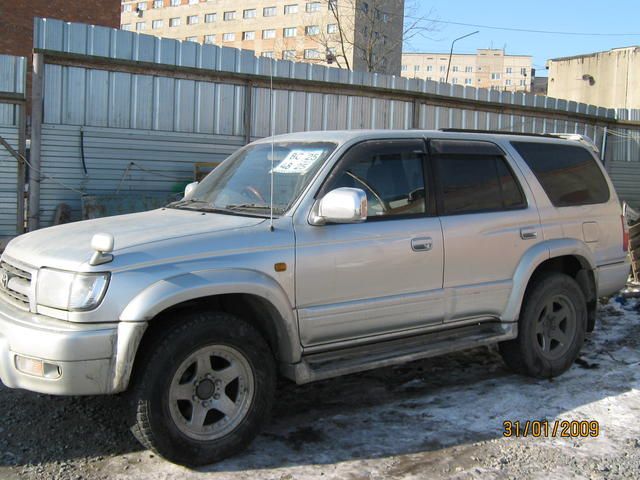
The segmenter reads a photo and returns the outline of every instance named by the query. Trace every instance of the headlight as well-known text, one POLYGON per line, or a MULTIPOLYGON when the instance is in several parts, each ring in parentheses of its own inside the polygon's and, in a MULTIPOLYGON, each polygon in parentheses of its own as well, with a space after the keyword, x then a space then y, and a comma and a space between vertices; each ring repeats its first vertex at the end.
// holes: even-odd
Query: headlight
POLYGON ((92 310, 100 304, 108 286, 110 273, 77 273, 45 268, 39 270, 37 281, 37 293, 36 299, 38 304, 44 306, 62 310, 75 311, 92 310))

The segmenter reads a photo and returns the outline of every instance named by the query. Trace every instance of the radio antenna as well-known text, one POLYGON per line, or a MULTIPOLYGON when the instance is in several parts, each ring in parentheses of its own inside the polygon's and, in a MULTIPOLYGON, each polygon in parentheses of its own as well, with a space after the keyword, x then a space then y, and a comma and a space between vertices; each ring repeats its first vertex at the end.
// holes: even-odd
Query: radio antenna
POLYGON ((270 126, 271 146, 271 158, 270 181, 270 225, 269 227, 270 231, 274 231, 273 218, 274 183, 274 153, 275 149, 274 130, 275 123, 274 118, 275 109, 273 104, 274 100, 273 89, 273 65, 274 59, 270 57, 270 92, 269 96, 270 104, 270 109, 269 114, 270 118, 269 122, 270 126))

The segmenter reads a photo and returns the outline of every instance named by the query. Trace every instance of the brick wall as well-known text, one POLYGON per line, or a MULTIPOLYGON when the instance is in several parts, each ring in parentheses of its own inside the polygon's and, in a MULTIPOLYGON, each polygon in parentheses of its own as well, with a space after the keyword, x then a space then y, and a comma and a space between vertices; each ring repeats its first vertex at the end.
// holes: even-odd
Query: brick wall
POLYGON ((121 4, 120 0, 0 0, 0 53, 28 57, 27 93, 30 91, 33 38, 33 17, 37 16, 105 26, 119 28, 120 22, 121 4))

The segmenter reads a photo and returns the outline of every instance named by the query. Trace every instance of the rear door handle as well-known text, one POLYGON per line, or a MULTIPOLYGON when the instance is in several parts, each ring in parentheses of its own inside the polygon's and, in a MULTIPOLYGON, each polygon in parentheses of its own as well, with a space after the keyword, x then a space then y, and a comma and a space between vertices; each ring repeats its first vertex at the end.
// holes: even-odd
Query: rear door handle
POLYGON ((532 228, 521 228, 520 233, 521 239, 526 240, 536 239, 538 235, 538 231, 532 228))
POLYGON ((433 241, 431 237, 422 237, 418 238, 411 239, 411 244, 412 250, 417 252, 430 251, 433 246, 433 241))

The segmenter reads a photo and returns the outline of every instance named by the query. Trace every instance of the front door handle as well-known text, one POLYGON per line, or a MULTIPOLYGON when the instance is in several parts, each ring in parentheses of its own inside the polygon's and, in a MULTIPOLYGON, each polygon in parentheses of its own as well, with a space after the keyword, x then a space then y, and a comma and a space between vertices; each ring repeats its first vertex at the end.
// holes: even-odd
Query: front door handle
POLYGON ((422 237, 418 238, 411 239, 411 246, 413 251, 419 252, 430 251, 433 246, 433 241, 431 237, 422 237))
POLYGON ((521 239, 525 240, 529 240, 536 239, 538 235, 538 233, 536 229, 530 228, 521 228, 520 233, 521 239))

